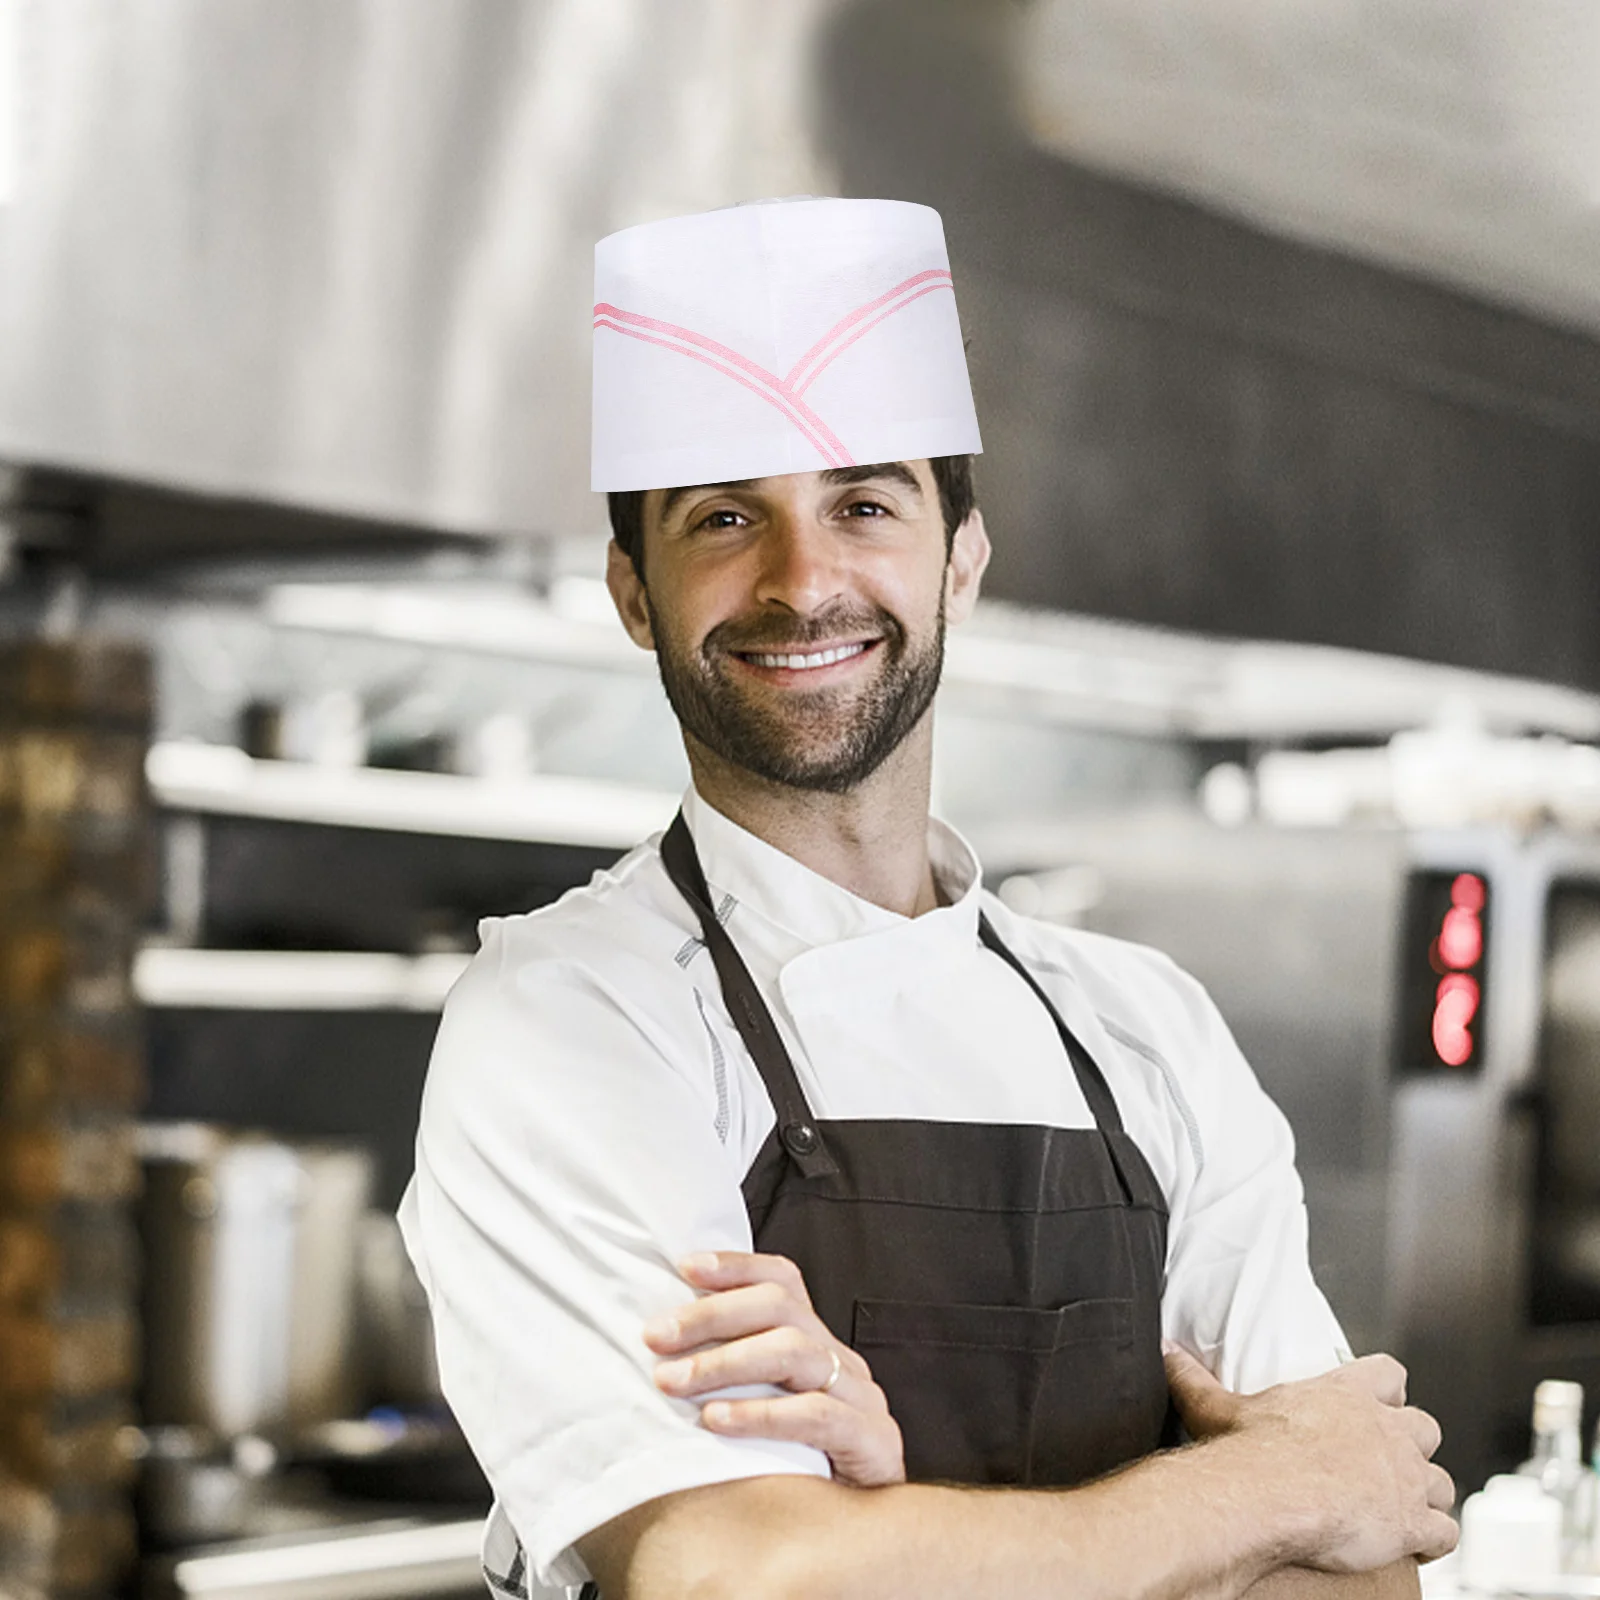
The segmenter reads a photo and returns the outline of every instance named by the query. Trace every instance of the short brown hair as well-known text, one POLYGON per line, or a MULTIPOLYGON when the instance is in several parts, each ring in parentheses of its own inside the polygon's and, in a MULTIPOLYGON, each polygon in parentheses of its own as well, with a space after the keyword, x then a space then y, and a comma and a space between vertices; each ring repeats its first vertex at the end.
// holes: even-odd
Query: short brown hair
MULTIPOLYGON (((976 503, 970 454, 929 458, 946 530, 947 554, 952 546, 956 531, 972 512, 976 503)), ((608 510, 613 537, 631 561, 637 574, 643 581, 643 508, 646 490, 608 492, 608 510)))

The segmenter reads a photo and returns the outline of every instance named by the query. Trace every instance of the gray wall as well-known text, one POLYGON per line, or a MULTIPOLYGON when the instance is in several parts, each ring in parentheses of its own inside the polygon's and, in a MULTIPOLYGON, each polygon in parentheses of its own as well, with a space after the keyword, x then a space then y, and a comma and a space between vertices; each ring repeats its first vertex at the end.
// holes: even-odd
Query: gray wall
POLYGON ((863 0, 841 11, 825 37, 818 81, 827 106, 820 120, 847 192, 925 200, 944 212, 986 440, 979 487, 998 546, 990 590, 1007 598, 1178 626, 1372 648, 1600 688, 1600 631, 1592 623, 1600 584, 1600 344, 1368 265, 1288 242, 1039 154, 1016 125, 1003 60, 1004 5, 863 0))

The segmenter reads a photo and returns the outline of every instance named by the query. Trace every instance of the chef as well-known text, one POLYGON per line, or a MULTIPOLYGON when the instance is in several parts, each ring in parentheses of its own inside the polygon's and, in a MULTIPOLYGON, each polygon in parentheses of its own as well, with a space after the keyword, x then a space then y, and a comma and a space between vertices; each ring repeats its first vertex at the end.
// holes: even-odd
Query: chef
POLYGON ((626 1597, 1177 1595, 1416 1593, 1414 1558, 1440 1555, 1455 1538, 1433 1420, 1404 1403, 1404 1372, 1385 1356, 1353 1361, 1308 1268, 1305 1213, 1289 1135, 1200 987, 1153 951, 1017 917, 984 891, 973 851, 929 812, 933 711, 946 630, 971 614, 990 549, 969 470, 980 445, 941 223, 931 209, 897 202, 801 198, 651 223, 603 239, 595 254, 593 486, 610 494, 609 586, 626 630, 656 658, 694 780, 671 827, 550 908, 483 924, 481 950, 448 1001, 431 1064, 403 1227, 433 1308, 443 1387, 498 1496, 484 1555, 491 1587, 518 1597, 571 1586, 626 1597))

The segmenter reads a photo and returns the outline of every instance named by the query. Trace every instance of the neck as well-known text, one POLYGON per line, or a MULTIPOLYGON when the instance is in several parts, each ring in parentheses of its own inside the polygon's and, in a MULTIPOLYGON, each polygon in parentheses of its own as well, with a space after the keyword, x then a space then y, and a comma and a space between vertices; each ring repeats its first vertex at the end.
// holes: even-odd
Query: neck
POLYGON ((701 798, 738 825, 856 896, 900 915, 918 916, 940 904, 927 850, 931 780, 932 712, 868 780, 843 794, 798 789, 764 780, 722 759, 686 732, 685 745, 696 789, 701 798))

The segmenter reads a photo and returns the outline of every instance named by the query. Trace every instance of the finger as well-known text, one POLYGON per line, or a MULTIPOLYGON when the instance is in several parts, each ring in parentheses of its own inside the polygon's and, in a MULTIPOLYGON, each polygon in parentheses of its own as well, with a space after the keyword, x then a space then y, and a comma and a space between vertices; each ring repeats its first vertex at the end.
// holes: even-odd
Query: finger
POLYGON ((1432 1510, 1429 1514, 1417 1544, 1416 1556, 1424 1562, 1438 1559, 1454 1550, 1459 1540, 1460 1533, 1459 1524, 1444 1511, 1432 1510))
POLYGON ((705 1343, 735 1339, 778 1326, 804 1326, 822 1336, 823 1326, 807 1303, 796 1300, 777 1284, 766 1282, 715 1292, 681 1305, 647 1323, 642 1331, 646 1344, 662 1353, 685 1351, 705 1343))
POLYGON ((875 1421, 832 1397, 813 1391, 802 1394, 732 1400, 713 1400, 702 1406, 701 1419, 709 1430, 725 1434, 785 1439, 810 1444, 822 1450, 848 1449, 854 1452, 863 1442, 863 1437, 877 1426, 875 1421))
POLYGON ((1392 1356, 1380 1353, 1360 1358, 1339 1368, 1339 1376, 1347 1381, 1356 1382, 1384 1404, 1401 1408, 1406 1404, 1407 1372, 1403 1365, 1392 1356))
POLYGON ((1168 1342, 1163 1347, 1167 1379, 1172 1399, 1187 1430, 1196 1440, 1225 1431, 1233 1426, 1238 1414, 1239 1398, 1224 1388, 1198 1358, 1178 1345, 1168 1342))
MULTIPOLYGON (((797 1392, 819 1390, 832 1379, 834 1368, 832 1349, 794 1328, 773 1329, 658 1364, 655 1374, 656 1384, 666 1393, 685 1398, 737 1385, 764 1383, 788 1388, 797 1392)), ((841 1360, 839 1379, 831 1386, 835 1393, 856 1381, 845 1373, 841 1360)))
POLYGON ((677 1263, 681 1277, 697 1287, 710 1290, 720 1290, 759 1283, 775 1283, 808 1306, 811 1302, 801 1271, 791 1259, 777 1254, 753 1252, 723 1251, 694 1253, 677 1263))
POLYGON ((1407 1406, 1400 1409, 1399 1414, 1400 1419, 1424 1456, 1431 1460, 1442 1442, 1442 1431, 1436 1419, 1419 1408, 1407 1406))
POLYGON ((867 1416, 831 1396, 813 1392, 795 1396, 708 1402, 702 1409, 702 1421, 708 1430, 724 1436, 781 1439, 809 1445, 829 1455, 838 1476, 865 1488, 904 1481, 903 1449, 898 1428, 888 1415, 867 1416))
POLYGON ((1444 1468, 1430 1462, 1427 1480, 1427 1502, 1432 1510, 1446 1512, 1450 1511, 1456 1500, 1456 1488, 1452 1477, 1444 1468))

